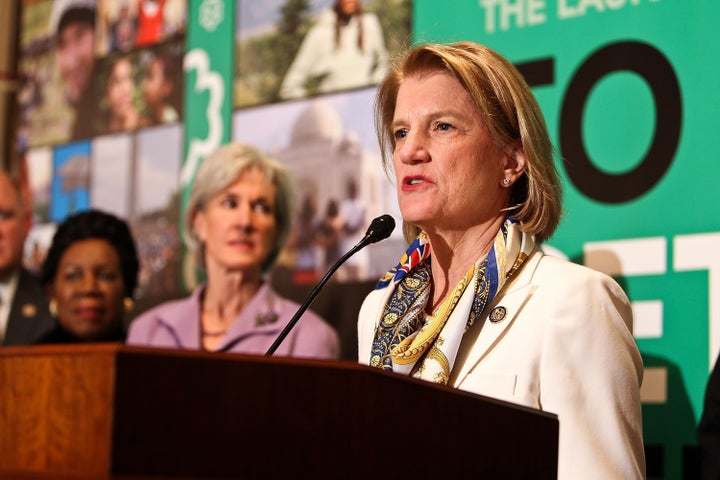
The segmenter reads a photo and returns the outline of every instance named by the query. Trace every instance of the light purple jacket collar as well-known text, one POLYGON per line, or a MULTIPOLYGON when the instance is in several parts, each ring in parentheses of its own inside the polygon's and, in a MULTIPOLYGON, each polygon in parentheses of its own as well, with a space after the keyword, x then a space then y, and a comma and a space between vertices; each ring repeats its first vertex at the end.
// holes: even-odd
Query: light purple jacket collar
MULTIPOLYGON (((275 306, 278 295, 264 282, 248 304, 232 323, 221 344, 221 350, 227 345, 245 337, 257 335, 278 335, 287 321, 279 322, 275 306)), ((200 328, 201 298, 207 284, 203 283, 194 289, 191 295, 168 306, 168 310, 159 321, 170 333, 175 339, 179 347, 183 349, 197 349, 200 345, 200 328)))

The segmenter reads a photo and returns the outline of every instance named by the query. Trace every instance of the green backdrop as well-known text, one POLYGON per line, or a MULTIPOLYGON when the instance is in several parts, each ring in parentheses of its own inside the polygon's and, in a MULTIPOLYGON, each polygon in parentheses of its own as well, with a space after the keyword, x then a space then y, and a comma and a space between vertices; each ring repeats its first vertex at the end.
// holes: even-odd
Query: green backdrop
POLYGON ((539 100, 560 156, 565 189, 565 216, 560 229, 548 243, 572 259, 610 273, 623 284, 636 308, 636 337, 646 365, 643 411, 649 478, 678 479, 697 465, 690 446, 695 445, 695 425, 701 414, 705 384, 720 347, 720 286, 716 271, 720 260, 715 252, 720 243, 720 216, 713 211, 718 175, 716 140, 720 43, 715 24, 720 15, 720 2, 713 0, 486 0, 440 3, 430 0, 416 0, 414 7, 414 41, 475 40, 499 51, 523 69, 539 100))
MULTIPOLYGON (((539 100, 558 151, 558 160, 565 187, 565 216, 560 228, 548 245, 569 258, 614 275, 627 291, 636 313, 636 336, 646 367, 643 389, 643 416, 649 478, 679 479, 695 468, 695 425, 701 413, 705 383, 720 348, 720 258, 714 247, 720 244, 720 218, 714 211, 718 165, 715 144, 720 95, 717 91, 720 45, 712 25, 720 16, 720 2, 713 0, 470 0, 446 2, 415 0, 413 7, 413 37, 415 41, 439 41, 474 40, 498 50, 521 68, 539 100)), ((186 70, 186 157, 183 180, 187 186, 199 159, 230 137, 230 121, 234 1, 190 0, 186 70)))

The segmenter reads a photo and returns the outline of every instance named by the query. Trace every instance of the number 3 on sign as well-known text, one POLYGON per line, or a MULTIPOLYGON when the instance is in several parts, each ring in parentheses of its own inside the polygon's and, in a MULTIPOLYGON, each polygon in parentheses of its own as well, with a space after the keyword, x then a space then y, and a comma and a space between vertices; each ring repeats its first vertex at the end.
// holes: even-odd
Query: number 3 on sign
POLYGON ((190 139, 187 155, 181 173, 181 185, 185 186, 191 181, 199 161, 219 147, 223 137, 223 126, 221 110, 225 89, 224 81, 220 73, 210 70, 210 61, 207 51, 200 49, 194 49, 186 53, 184 60, 184 72, 196 71, 194 91, 198 93, 207 90, 209 94, 209 98, 205 112, 207 123, 207 137, 203 139, 190 139))

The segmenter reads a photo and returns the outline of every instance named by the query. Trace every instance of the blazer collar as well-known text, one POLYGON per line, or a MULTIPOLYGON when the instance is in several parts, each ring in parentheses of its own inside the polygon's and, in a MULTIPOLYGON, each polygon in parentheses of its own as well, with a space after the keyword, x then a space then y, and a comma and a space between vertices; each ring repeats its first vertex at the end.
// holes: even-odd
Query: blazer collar
POLYGON ((200 348, 200 318, 202 305, 200 299, 206 284, 201 284, 194 289, 189 297, 170 304, 166 312, 162 312, 158 317, 159 323, 169 330, 180 348, 194 350, 200 348))
MULTIPOLYGON (((269 334, 279 332, 284 322, 279 321, 275 307, 277 296, 265 282, 260 288, 230 326, 222 342, 221 348, 239 337, 254 334, 269 334)), ((204 283, 194 289, 190 296, 183 301, 175 303, 172 310, 160 320, 172 333, 181 349, 196 349, 200 347, 200 319, 202 308, 201 298, 206 286, 204 283)))
POLYGON ((233 340, 239 336, 251 333, 268 333, 279 332, 280 330, 289 319, 279 319, 279 308, 277 296, 267 283, 263 283, 251 300, 243 309, 230 327, 223 342, 223 344, 233 340))
POLYGON ((526 261, 522 268, 486 308, 483 314, 465 334, 462 340, 451 376, 449 384, 459 388, 467 376, 472 370, 501 340, 505 331, 511 325, 534 289, 531 280, 540 260, 544 254, 537 248, 526 261), (489 317, 494 313, 496 318, 503 317, 496 321, 492 321, 489 317))

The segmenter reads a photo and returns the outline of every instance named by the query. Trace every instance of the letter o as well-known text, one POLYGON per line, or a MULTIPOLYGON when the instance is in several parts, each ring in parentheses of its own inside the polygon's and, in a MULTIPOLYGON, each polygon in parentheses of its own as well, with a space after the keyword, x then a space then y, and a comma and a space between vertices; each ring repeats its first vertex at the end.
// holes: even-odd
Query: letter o
POLYGON ((579 68, 573 76, 564 98, 560 118, 560 145, 564 165, 570 180, 586 196, 603 203, 622 203, 637 198, 651 189, 663 176, 673 161, 679 142, 682 119, 682 105, 679 81, 672 66, 661 51, 645 43, 633 41, 610 44, 594 52, 579 68), (582 134, 583 111, 590 93, 595 84, 606 75, 618 71, 629 71, 637 74, 645 80, 652 91, 656 113, 656 124, 651 146, 642 161, 631 171, 621 174, 609 174, 598 169, 591 160, 583 141, 582 134))

